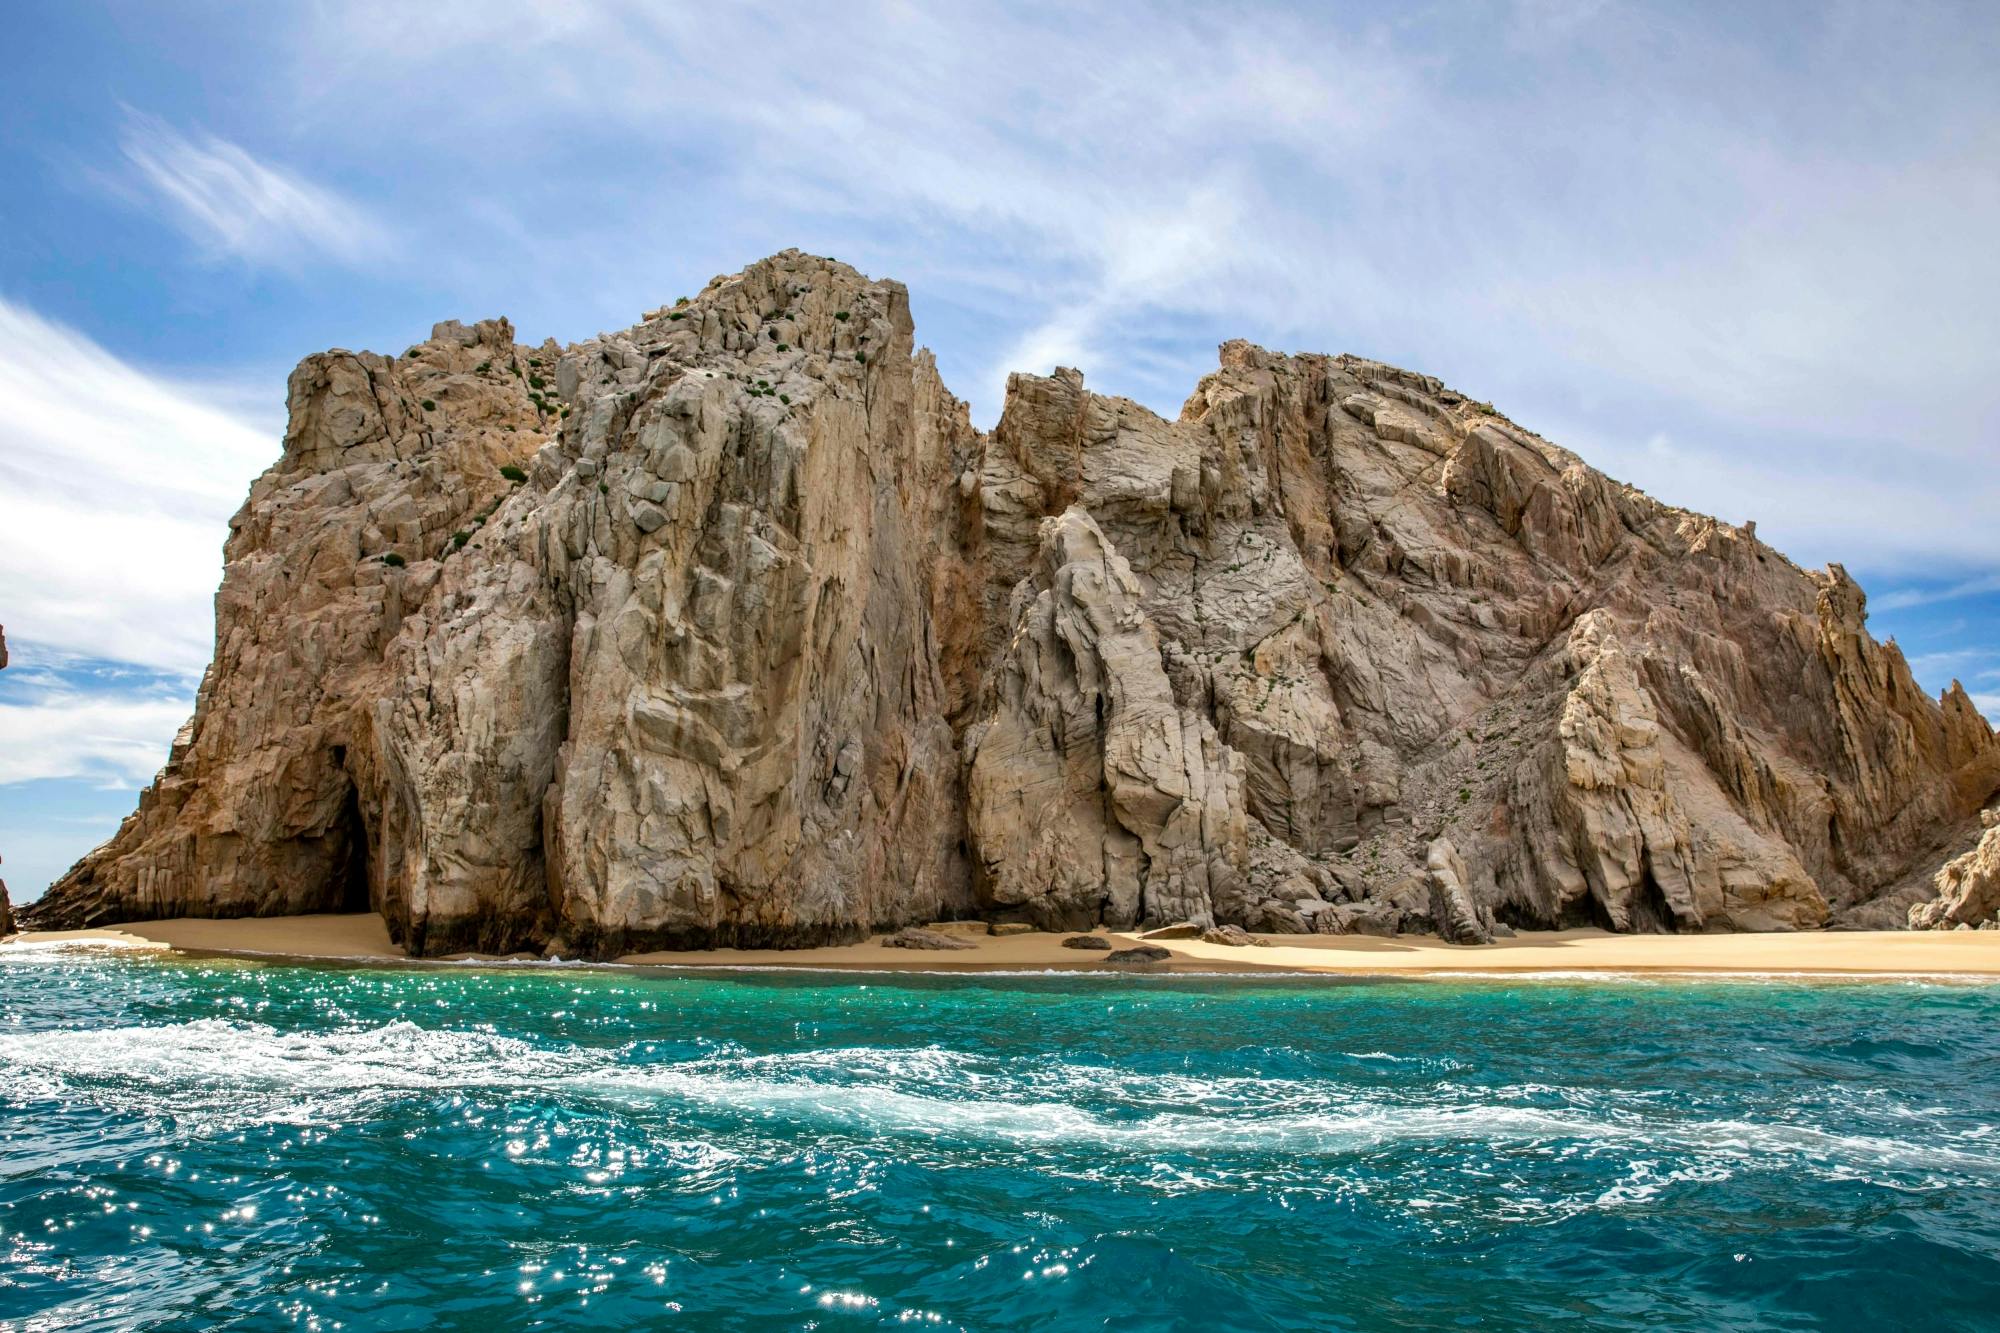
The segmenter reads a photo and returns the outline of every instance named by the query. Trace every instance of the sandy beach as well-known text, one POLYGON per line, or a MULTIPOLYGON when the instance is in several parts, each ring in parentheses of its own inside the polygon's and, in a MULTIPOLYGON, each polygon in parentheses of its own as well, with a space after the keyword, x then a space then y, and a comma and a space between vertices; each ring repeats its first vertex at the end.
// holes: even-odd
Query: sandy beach
MULTIPOLYGON (((1231 947, 1191 939, 1146 941, 1170 949, 1172 958, 1148 970, 1171 972, 1285 972, 1343 974, 1575 973, 1652 973, 2000 976, 2000 932, 1846 932, 1709 935, 1616 935, 1594 930, 1525 933, 1487 946, 1451 946, 1431 937, 1267 936, 1264 947, 1231 947)), ((377 961, 406 961, 374 914, 226 919, 175 919, 129 923, 106 930, 25 932, 13 939, 29 945, 75 942, 177 950, 192 954, 240 954, 377 961)), ((731 950, 655 952, 624 956, 619 963, 679 968, 760 967, 868 971, 953 972, 1101 969, 1102 952, 1064 948, 1064 934, 1039 933, 1004 936, 965 935, 972 949, 936 952, 884 947, 878 937, 860 943, 799 950, 731 950)), ((1135 935, 1104 933, 1119 948, 1142 942, 1135 935)))

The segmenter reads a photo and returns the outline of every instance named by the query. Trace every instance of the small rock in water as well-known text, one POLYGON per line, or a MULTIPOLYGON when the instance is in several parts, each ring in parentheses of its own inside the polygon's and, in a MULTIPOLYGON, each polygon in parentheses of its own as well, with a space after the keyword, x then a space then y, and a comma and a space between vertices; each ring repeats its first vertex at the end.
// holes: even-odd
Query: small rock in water
POLYGON ((966 950, 978 947, 971 941, 938 931, 912 926, 886 937, 881 941, 884 947, 926 950, 966 950))
POLYGON ((1263 946, 1264 942, 1256 938, 1237 925, 1220 925, 1205 930, 1200 937, 1204 942, 1235 947, 1263 946))
POLYGON ((1095 949, 1108 950, 1112 948, 1111 941, 1102 936, 1089 934, 1066 937, 1062 942, 1062 947, 1074 949, 1095 949))
POLYGON ((1170 951, 1157 945, 1142 945, 1111 952, 1102 961, 1105 965, 1118 966, 1146 966, 1164 962, 1172 956, 1170 951))
POLYGON ((1191 922, 1178 923, 1142 932, 1139 938, 1146 939, 1187 939, 1201 937, 1204 928, 1191 922))

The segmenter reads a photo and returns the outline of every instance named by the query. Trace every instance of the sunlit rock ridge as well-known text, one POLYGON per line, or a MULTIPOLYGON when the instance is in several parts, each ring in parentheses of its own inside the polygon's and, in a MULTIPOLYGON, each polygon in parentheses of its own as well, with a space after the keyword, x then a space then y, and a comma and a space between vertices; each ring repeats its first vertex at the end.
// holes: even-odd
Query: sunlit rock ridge
POLYGON ((285 447, 230 525, 213 663, 165 768, 122 827, 30 909, 37 924, 375 909, 410 954, 533 948, 601 957, 648 947, 813 945, 911 922, 973 915, 1063 929, 1189 920, 1284 932, 1428 930, 1471 941, 1513 925, 1699 931, 1903 924, 1945 862, 1970 848, 2000 780, 2000 741, 1961 689, 1926 696, 1897 649, 1868 635, 1862 591, 1839 566, 1803 571, 1742 528, 1656 502, 1435 379, 1352 356, 1281 355, 1232 341, 1174 421, 1087 389, 1080 372, 1013 376, 998 426, 980 433, 914 341, 905 288, 789 250, 615 333, 570 346, 518 344, 506 320, 445 324, 401 357, 336 351, 308 357, 291 376, 285 447))

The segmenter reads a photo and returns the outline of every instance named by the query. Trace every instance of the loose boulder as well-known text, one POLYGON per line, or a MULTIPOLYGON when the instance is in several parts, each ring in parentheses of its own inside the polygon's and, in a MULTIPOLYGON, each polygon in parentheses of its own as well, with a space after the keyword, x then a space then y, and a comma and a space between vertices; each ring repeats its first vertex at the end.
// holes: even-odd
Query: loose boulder
POLYGON ((1120 967, 1148 966, 1164 962, 1172 957, 1171 951, 1156 945, 1141 945, 1111 952, 1101 962, 1106 965, 1120 967))

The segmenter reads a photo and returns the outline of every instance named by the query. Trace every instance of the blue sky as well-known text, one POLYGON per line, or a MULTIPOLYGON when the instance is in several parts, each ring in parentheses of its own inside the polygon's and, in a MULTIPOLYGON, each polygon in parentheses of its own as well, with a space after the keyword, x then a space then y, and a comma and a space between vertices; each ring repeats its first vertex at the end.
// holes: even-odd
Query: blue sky
POLYGON ((994 420, 1006 371, 1079 365, 1092 385, 1172 414, 1230 336, 1287 350, 1354 351, 1438 375, 1664 499, 1741 521, 1805 564, 1843 560, 1872 593, 1874 631, 1897 638, 1931 690, 1958 678, 2000 718, 2000 79, 2000 9, 1990 5, 1626 5, 1576 0, 1441 5, 845 5, 836 21, 795 6, 447 3, 140 6, 69 1, 15 9, 0 94, 0 610, 14 662, 0 677, 0 872, 24 899, 112 830, 163 758, 206 661, 224 521, 278 446, 285 374, 302 355, 330 346, 399 350, 440 319, 508 315, 525 336, 579 340, 790 244, 908 282, 919 333, 982 426, 994 420))

